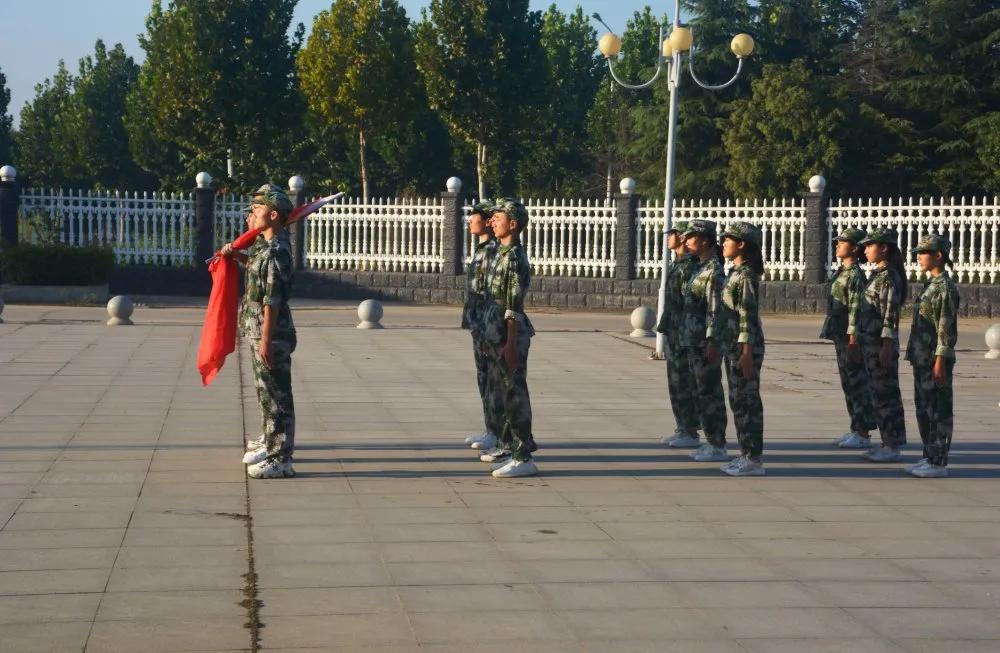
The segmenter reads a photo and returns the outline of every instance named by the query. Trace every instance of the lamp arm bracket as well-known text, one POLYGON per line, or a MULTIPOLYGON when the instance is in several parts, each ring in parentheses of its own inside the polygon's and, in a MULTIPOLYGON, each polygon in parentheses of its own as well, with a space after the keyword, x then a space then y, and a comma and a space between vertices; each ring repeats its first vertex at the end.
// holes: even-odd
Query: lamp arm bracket
POLYGON ((635 85, 627 83, 618 77, 614 70, 611 58, 608 58, 608 67, 613 79, 621 86, 627 89, 634 90, 639 90, 647 88, 653 84, 658 78, 664 66, 663 60, 659 61, 654 75, 646 82, 641 84, 635 85))
POLYGON ((689 56, 689 71, 692 78, 697 85, 707 90, 722 90, 732 85, 738 78, 742 70, 744 60, 742 57, 738 59, 738 64, 737 69, 733 77, 728 81, 722 84, 716 85, 707 84, 701 81, 697 76, 694 70, 693 64, 694 60, 694 49, 689 56))

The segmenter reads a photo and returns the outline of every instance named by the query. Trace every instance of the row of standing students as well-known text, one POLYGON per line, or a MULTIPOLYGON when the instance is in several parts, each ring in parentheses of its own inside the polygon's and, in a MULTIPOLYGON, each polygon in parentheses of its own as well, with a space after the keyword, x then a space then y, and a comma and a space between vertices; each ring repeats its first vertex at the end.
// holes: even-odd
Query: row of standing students
MULTIPOLYGON (((763 407, 760 395, 760 375, 765 349, 757 299, 762 272, 761 231, 749 223, 737 222, 718 235, 715 223, 704 220, 674 223, 666 244, 677 256, 666 277, 664 309, 657 329, 666 336, 668 389, 677 429, 663 441, 671 448, 695 448, 690 457, 697 461, 729 461, 720 469, 731 476, 763 475, 763 407), (725 447, 726 416, 721 379, 722 366, 726 369, 730 404, 741 454, 730 460, 725 447), (725 279, 720 253, 734 265, 725 279), (704 431, 706 442, 700 440, 699 429, 704 431)), ((839 447, 864 449, 864 458, 876 463, 899 462, 906 442, 905 421, 898 377, 900 311, 907 294, 906 272, 895 231, 847 229, 835 239, 840 266, 830 280, 828 313, 820 336, 833 342, 852 429, 835 442, 839 447), (862 255, 876 267, 869 280, 860 266, 862 255), (878 427, 882 444, 872 446, 869 432, 878 427)), ((929 280, 916 302, 906 356, 913 368, 917 423, 924 446, 922 460, 905 468, 911 475, 924 478, 946 476, 953 428, 953 375, 959 301, 958 289, 944 268, 950 264, 950 243, 938 234, 925 235, 912 251, 929 280)))

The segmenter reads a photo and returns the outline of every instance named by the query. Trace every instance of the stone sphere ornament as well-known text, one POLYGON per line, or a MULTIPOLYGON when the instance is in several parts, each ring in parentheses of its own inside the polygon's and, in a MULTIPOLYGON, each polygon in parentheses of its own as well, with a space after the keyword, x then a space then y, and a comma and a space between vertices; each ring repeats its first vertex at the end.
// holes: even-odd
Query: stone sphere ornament
POLYGON ((111 298, 107 305, 107 311, 110 318, 106 324, 110 326, 134 325, 130 318, 134 309, 134 305, 132 301, 128 296, 119 295, 111 298))
POLYGON ((357 310, 358 317, 361 321, 356 327, 360 329, 384 329, 380 322, 383 315, 383 308, 381 303, 374 299, 369 299, 361 302, 357 310))
POLYGON ((989 327, 985 334, 985 342, 989 350, 985 355, 985 359, 1000 359, 1000 322, 989 327))
POLYGON ((656 333, 652 330, 655 323, 656 315, 655 311, 651 308, 647 306, 640 306, 633 310, 630 317, 630 323, 634 330, 630 333, 630 337, 654 337, 656 333))

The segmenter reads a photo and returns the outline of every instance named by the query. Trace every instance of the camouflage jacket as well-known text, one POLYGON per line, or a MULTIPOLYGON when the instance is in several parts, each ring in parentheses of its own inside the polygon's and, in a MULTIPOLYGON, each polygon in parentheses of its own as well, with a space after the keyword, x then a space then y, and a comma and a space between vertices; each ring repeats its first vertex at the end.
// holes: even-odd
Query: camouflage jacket
POLYGON ((820 333, 820 338, 832 340, 843 339, 856 333, 858 318, 862 302, 862 296, 865 290, 866 278, 864 270, 857 263, 849 267, 840 266, 828 283, 828 305, 827 314, 820 333))
POLYGON ((684 289, 692 274, 699 264, 698 259, 691 255, 685 255, 676 259, 670 266, 667 273, 665 284, 665 299, 662 313, 656 329, 659 333, 670 334, 675 334, 681 323, 684 304, 684 289))
POLYGON ((729 350, 737 348, 738 344, 748 343, 754 347, 763 346, 764 338, 760 317, 758 299, 759 277, 748 265, 744 264, 731 269, 727 277, 721 293, 721 301, 717 323, 718 332, 717 336, 723 348, 729 350))
POLYGON ((888 338, 898 342, 898 333, 902 296, 902 280, 897 271, 887 266, 876 270, 869 281, 862 296, 857 327, 858 336, 873 340, 888 338))
POLYGON ((493 237, 484 242, 477 242, 470 262, 467 269, 466 297, 462 315, 462 328, 478 332, 480 319, 479 315, 481 311, 486 292, 486 279, 490 266, 498 248, 497 242, 493 237))
POLYGON ((694 269, 688 282, 684 287, 684 301, 683 320, 680 326, 680 342, 685 347, 701 346, 707 340, 717 341, 717 326, 723 277, 722 265, 714 255, 703 263, 699 263, 694 269))
POLYGON ((287 232, 282 231, 269 242, 262 235, 257 238, 250 249, 246 267, 246 289, 241 302, 239 313, 240 334, 247 338, 260 339, 265 305, 269 305, 277 310, 277 320, 271 337, 275 340, 290 340, 295 338, 295 330, 288 302, 290 297, 293 271, 291 249, 287 232))
POLYGON ((531 281, 531 270, 524 248, 518 241, 510 245, 499 245, 487 272, 485 283, 486 296, 480 322, 484 338, 490 343, 501 344, 506 340, 507 327, 505 322, 512 319, 517 322, 520 336, 531 337, 535 332, 524 311, 525 298, 531 281))
POLYGON ((906 353, 906 360, 917 366, 932 365, 934 357, 939 356, 950 359, 956 358, 954 349, 957 339, 957 316, 960 300, 956 285, 946 271, 936 277, 932 277, 917 300, 913 314, 913 321, 906 353))

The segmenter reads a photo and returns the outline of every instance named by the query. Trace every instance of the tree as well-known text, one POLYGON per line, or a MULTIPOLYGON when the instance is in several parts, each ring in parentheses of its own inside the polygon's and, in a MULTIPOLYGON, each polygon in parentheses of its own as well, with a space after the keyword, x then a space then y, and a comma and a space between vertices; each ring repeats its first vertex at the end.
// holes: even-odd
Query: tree
POLYGON ((330 10, 321 12, 315 19, 308 42, 298 55, 297 64, 301 87, 311 110, 323 119, 327 127, 339 125, 356 134, 363 199, 369 198, 369 184, 367 155, 370 140, 383 136, 408 119, 416 109, 416 70, 409 24, 405 11, 395 0, 336 0, 330 10))
POLYGON ((11 94, 6 85, 6 77, 0 69, 0 167, 12 161, 13 147, 12 124, 12 117, 8 112, 11 94))
POLYGON ((76 186, 84 182, 68 175, 67 170, 72 167, 73 156, 64 118, 72 101, 73 79, 64 62, 60 60, 57 72, 53 77, 35 86, 35 98, 21 109, 20 126, 15 138, 16 162, 24 183, 41 186, 76 186))
POLYGON ((293 40, 288 35, 296 0, 172 0, 162 9, 160 0, 154 0, 140 43, 146 53, 134 96, 129 98, 128 128, 143 166, 162 175, 168 183, 187 186, 199 170, 206 169, 225 182, 246 189, 263 179, 276 178, 288 162, 286 153, 292 140, 293 126, 301 124, 300 102, 297 96, 294 63, 304 28, 299 27, 293 40), (235 179, 228 179, 222 173, 230 151, 236 164, 235 179))
POLYGON ((429 11, 424 10, 416 32, 415 48, 417 65, 422 77, 430 104, 455 138, 475 149, 479 197, 486 196, 487 160, 498 169, 495 178, 500 191, 513 192, 515 160, 519 145, 524 143, 526 131, 544 103, 544 55, 540 43, 540 14, 528 11, 528 0, 431 0, 429 11))
POLYGON ((828 80, 813 74, 803 60, 785 66, 772 64, 765 66, 762 78, 752 83, 752 97, 734 100, 730 117, 724 121, 723 142, 731 161, 726 178, 729 191, 740 197, 796 197, 812 174, 822 174, 835 183, 843 154, 841 145, 845 132, 845 115, 828 80))

